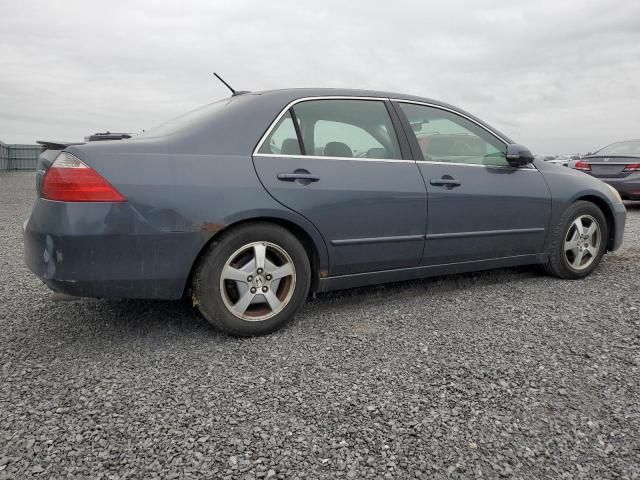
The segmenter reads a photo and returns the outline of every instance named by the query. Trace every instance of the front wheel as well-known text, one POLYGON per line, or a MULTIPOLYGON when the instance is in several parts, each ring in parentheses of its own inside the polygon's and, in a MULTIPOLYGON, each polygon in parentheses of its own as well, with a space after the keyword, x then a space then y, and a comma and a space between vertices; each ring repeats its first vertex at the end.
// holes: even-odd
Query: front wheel
POLYGON ((195 303, 205 318, 222 331, 237 336, 248 336, 266 334, 279 328, 291 319, 304 302, 309 290, 311 275, 309 260, 304 247, 290 232, 280 226, 266 223, 253 223, 241 226, 223 234, 206 252, 195 275, 193 287, 195 303))
POLYGON ((567 208, 553 232, 548 262, 544 267, 547 272, 561 278, 570 279, 577 279, 586 277, 598 266, 606 250, 608 235, 606 220, 602 212, 595 204, 585 201, 578 201, 567 208))

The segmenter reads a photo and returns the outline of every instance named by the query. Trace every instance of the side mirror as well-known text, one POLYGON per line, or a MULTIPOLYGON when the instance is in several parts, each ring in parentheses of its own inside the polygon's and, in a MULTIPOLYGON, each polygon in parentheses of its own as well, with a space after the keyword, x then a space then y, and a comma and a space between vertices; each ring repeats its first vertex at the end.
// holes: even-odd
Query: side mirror
POLYGON ((510 165, 516 167, 521 167, 529 164, 534 161, 534 155, 525 147, 521 145, 517 144, 507 144, 506 158, 510 165))

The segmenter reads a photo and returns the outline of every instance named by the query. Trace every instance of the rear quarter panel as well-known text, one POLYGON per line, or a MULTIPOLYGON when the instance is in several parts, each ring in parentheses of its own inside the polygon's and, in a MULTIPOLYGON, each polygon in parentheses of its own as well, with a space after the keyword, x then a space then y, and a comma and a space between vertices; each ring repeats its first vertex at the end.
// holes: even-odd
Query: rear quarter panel
MULTIPOLYGON (((322 237, 312 224, 303 217, 281 205, 269 195, 258 180, 250 155, 192 153, 173 138, 158 138, 121 141, 97 142, 80 146, 70 147, 66 150, 77 156, 100 173, 126 197, 129 206, 136 214, 121 218, 122 229, 132 235, 151 233, 175 238, 171 262, 175 267, 174 278, 183 280, 183 290, 197 256, 214 236, 237 222, 257 218, 274 218, 291 222, 302 228, 315 243, 319 257, 319 269, 328 270, 328 256, 322 237)), ((75 223, 73 229, 81 228, 81 223, 75 223)), ((162 262, 166 260, 159 256, 156 261, 162 262)), ((133 261, 130 268, 137 268, 133 261)), ((166 257, 167 251, 161 253, 166 257)))

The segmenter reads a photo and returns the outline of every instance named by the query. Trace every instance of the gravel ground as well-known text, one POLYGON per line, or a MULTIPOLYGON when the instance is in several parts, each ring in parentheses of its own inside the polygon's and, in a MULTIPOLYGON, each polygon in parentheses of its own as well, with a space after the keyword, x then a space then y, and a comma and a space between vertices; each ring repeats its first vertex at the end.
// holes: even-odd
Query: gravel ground
POLYGON ((33 173, 0 174, 0 478, 366 478, 640 478, 640 204, 630 204, 625 248, 605 258, 601 267, 588 279, 575 282, 548 278, 529 268, 460 275, 322 295, 308 304, 291 326, 268 337, 238 340, 220 335, 184 303, 127 301, 49 302, 49 291, 23 266, 20 224, 27 218, 33 199, 33 173))

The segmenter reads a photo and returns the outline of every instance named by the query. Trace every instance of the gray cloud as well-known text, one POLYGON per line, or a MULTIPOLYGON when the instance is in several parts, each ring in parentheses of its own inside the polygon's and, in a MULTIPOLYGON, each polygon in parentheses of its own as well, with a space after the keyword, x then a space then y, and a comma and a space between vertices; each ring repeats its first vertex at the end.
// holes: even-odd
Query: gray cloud
POLYGON ((237 89, 261 89, 308 86, 369 88, 416 94, 447 101, 467 109, 538 152, 568 152, 592 150, 612 141, 640 136, 640 95, 637 79, 640 75, 640 3, 630 0, 608 1, 584 0, 526 2, 492 0, 474 3, 457 0, 430 2, 365 2, 327 1, 307 6, 304 2, 216 2, 206 1, 164 2, 155 0, 103 3, 76 0, 3 4, 3 27, 0 34, 0 140, 30 143, 39 138, 76 140, 94 131, 139 131, 228 94, 210 75, 215 68, 237 89))

